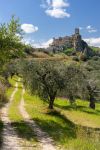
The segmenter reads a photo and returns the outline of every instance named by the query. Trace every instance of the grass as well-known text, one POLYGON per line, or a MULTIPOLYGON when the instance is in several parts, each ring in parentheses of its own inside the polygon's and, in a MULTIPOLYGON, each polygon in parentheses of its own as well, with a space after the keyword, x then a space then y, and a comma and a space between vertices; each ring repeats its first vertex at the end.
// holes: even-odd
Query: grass
MULTIPOLYGON (((6 94, 8 99, 9 99, 15 87, 16 81, 18 81, 18 77, 16 76, 12 77, 14 78, 9 78, 9 82, 11 85, 11 87, 7 89, 6 94)), ((22 85, 17 85, 20 86, 22 85)), ((20 84, 21 84, 21 83, 20 82, 20 84)))
MULTIPOLYGON (((98 148, 100 147, 100 143, 94 139, 94 141, 91 137, 91 140, 80 127, 80 129, 77 129, 77 128, 73 122, 68 119, 63 115, 60 113, 56 111, 51 111, 47 109, 48 104, 42 101, 37 97, 35 96, 31 96, 26 92, 24 96, 25 101, 26 105, 25 106, 27 111, 33 119, 34 120, 35 120, 37 124, 53 138, 56 145, 59 146, 59 149, 72 150, 99 150, 98 148)), ((62 106, 66 102, 62 102, 62 106)), ((59 101, 58 103, 60 103, 59 101)))
MULTIPOLYGON (((28 113, 29 113, 33 120, 35 120, 38 125, 52 137, 55 143, 59 148, 59 149, 72 150, 99 150, 100 144, 98 140, 99 139, 94 138, 94 135, 90 136, 92 137, 90 138, 81 127, 77 128, 77 127, 74 123, 86 126, 96 127, 100 127, 100 118, 99 120, 100 112, 100 104, 96 104, 96 110, 92 110, 88 108, 88 102, 84 101, 81 101, 77 100, 77 109, 73 108, 69 105, 68 101, 64 100, 58 99, 55 100, 55 108, 59 110, 60 110, 60 112, 55 110, 51 111, 47 109, 48 105, 48 104, 42 101, 36 96, 32 96, 30 95, 26 92, 24 95, 25 102, 25 106, 28 113)), ((38 147, 38 143, 35 135, 30 127, 29 128, 25 122, 24 122, 22 117, 19 111, 18 107, 20 103, 21 94, 22 90, 22 83, 18 81, 18 90, 15 95, 12 103, 9 110, 9 116, 12 121, 12 124, 16 130, 19 136, 19 137, 23 138, 24 143, 23 144, 28 141, 29 142, 36 146, 34 149, 38 147)), ((13 82, 11 78, 10 81, 12 84, 14 89, 15 81, 19 80, 18 79, 17 77, 14 77, 13 82)), ((10 96, 13 90, 9 89, 8 92, 8 96, 10 96)))
POLYGON ((61 113, 64 115, 73 122, 80 125, 94 128, 100 128, 100 104, 97 103, 96 106, 96 110, 93 110, 88 107, 89 103, 90 102, 77 100, 76 105, 77 107, 73 109, 69 104, 70 103, 66 100, 60 99, 56 99, 55 102, 55 106, 60 109, 61 113))
POLYGON ((17 80, 18 83, 18 77, 17 76, 13 76, 13 78, 9 78, 9 82, 13 87, 15 84, 17 80))
MULTIPOLYGON (((25 123, 27 122, 24 122, 22 117, 19 111, 19 107, 18 109, 19 106, 22 94, 22 83, 20 82, 18 82, 18 90, 15 94, 14 96, 14 100, 12 102, 10 106, 9 110, 8 114, 9 112, 9 117, 12 122, 12 126, 14 127, 17 132, 20 138, 21 137, 23 139, 23 143, 21 143, 23 147, 24 144, 24 146, 27 145, 30 147, 32 147, 35 149, 33 150, 37 149, 35 150, 39 149, 39 147, 37 139, 31 128, 25 123)), ((11 81, 13 80, 10 81, 14 84, 12 85, 15 85, 15 80, 11 81)), ((8 93, 10 93, 9 91, 8 93)))

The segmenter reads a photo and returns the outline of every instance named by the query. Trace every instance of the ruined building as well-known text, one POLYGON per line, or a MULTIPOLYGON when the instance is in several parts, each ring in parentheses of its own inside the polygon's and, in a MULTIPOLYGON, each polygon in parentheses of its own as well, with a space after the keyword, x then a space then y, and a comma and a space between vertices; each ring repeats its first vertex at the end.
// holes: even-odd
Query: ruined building
POLYGON ((81 36, 80 33, 79 28, 77 28, 76 27, 75 32, 72 36, 59 37, 58 39, 54 38, 53 41, 52 45, 51 43, 48 49, 55 52, 61 51, 60 52, 64 50, 66 47, 66 49, 73 48, 73 50, 77 51, 84 52, 84 50, 88 52, 90 49, 85 41, 83 41, 81 36))

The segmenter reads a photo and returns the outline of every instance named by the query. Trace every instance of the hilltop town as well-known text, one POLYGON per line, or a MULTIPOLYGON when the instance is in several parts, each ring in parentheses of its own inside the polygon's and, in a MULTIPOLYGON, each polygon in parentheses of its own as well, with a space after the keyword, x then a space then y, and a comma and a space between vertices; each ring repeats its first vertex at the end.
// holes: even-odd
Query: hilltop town
POLYGON ((66 49, 73 48, 74 51, 82 52, 83 53, 85 52, 89 55, 91 55, 91 50, 87 43, 83 40, 82 39, 82 35, 81 37, 79 28, 75 28, 75 33, 71 36, 60 37, 56 39, 57 38, 53 38, 53 40, 52 44, 50 44, 48 49, 49 51, 53 51, 54 53, 59 52, 63 52, 65 48, 66 49))

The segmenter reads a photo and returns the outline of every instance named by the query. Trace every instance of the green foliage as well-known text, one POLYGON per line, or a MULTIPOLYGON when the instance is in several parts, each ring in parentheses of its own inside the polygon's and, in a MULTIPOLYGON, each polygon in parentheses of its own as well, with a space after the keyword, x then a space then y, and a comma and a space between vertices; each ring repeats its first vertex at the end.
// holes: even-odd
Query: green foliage
POLYGON ((2 72, 2 76, 6 79, 8 80, 9 77, 13 77, 14 75, 18 75, 20 72, 20 68, 19 63, 20 65, 19 60, 13 60, 3 66, 2 72))
POLYGON ((49 101, 50 102, 49 107, 51 108, 53 107, 53 103, 56 96, 64 87, 65 86, 64 84, 64 80, 65 80, 62 67, 63 67, 63 63, 62 65, 59 61, 59 63, 55 61, 45 61, 39 62, 33 61, 35 62, 31 62, 26 66, 27 68, 24 67, 25 73, 24 71, 23 77, 25 82, 27 86, 31 91, 33 93, 37 94, 43 99, 45 99, 49 101))
POLYGON ((7 85, 5 80, 3 80, 5 79, 0 76, 0 107, 5 103, 7 102, 7 98, 5 92, 6 94, 7 85))
MULTIPOLYGON (((88 89, 90 94, 90 105, 92 100, 92 104, 93 106, 95 102, 95 101, 99 101, 100 103, 100 61, 99 57, 96 61, 93 57, 93 59, 91 59, 83 65, 82 66, 84 69, 84 73, 86 74, 88 83, 89 83, 88 89)), ((96 108, 94 106, 92 107, 96 108)))
MULTIPOLYGON (((3 123, 0 119, 0 135, 1 135, 2 135, 3 129, 3 123)), ((0 148, 2 145, 3 141, 2 136, 1 136, 0 137, 0 148)))
POLYGON ((64 48, 64 54, 69 55, 71 55, 74 50, 73 48, 64 48))
POLYGON ((55 61, 51 61, 47 60, 49 61, 32 61, 24 63, 22 71, 24 82, 27 88, 28 89, 32 92, 31 93, 39 95, 43 100, 48 100, 49 102, 49 108, 53 108, 53 104, 56 97, 59 96, 64 96, 68 97, 71 103, 73 103, 76 97, 82 98, 85 97, 86 93, 88 93, 87 89, 87 85, 84 74, 82 72, 79 67, 74 65, 75 64, 68 65, 64 64, 64 62, 55 61))
POLYGON ((79 60, 80 59, 76 56, 73 56, 72 60, 73 58, 73 60, 78 62, 79 60))
POLYGON ((21 51, 23 47, 23 45, 21 41, 22 37, 22 32, 20 26, 18 18, 17 20, 13 15, 9 23, 7 24, 1 24, 0 27, 0 66, 1 66, 6 62, 8 62, 8 60, 15 56, 17 57, 21 55, 22 54, 21 51))
POLYGON ((98 61, 100 58, 99 56, 94 56, 92 59, 96 61, 98 61))
POLYGON ((97 88, 99 92, 100 90, 100 58, 97 60, 92 59, 87 62, 84 66, 86 68, 87 72, 86 72, 88 79, 91 83, 92 84, 93 83, 97 88))
POLYGON ((79 66, 75 65, 73 63, 69 65, 68 65, 65 70, 64 73, 65 71, 65 79, 66 77, 65 84, 65 90, 63 91, 67 91, 63 93, 63 96, 67 96, 65 97, 69 98, 70 102, 72 103, 74 102, 76 98, 85 99, 86 99, 87 96, 88 98, 88 93, 89 95, 87 88, 87 83, 86 76, 84 74, 81 70, 79 66))

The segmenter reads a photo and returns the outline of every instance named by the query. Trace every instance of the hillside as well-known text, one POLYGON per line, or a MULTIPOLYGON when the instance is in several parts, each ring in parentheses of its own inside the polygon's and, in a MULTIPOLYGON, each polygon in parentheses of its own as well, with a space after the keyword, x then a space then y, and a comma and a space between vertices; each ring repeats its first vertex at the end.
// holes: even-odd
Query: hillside
POLYGON ((44 49, 46 48, 34 48, 30 46, 26 46, 23 52, 24 53, 24 57, 29 58, 29 57, 32 58, 49 58, 54 57, 58 55, 58 57, 62 57, 66 58, 66 56, 70 56, 73 60, 78 61, 80 60, 85 61, 93 57, 94 56, 99 56, 100 58, 100 48, 96 47, 90 46, 83 40, 81 34, 80 36, 80 32, 78 28, 76 28, 75 31, 75 33, 71 36, 60 37, 56 39, 57 38, 54 38, 52 43, 50 44, 48 48, 44 49))

